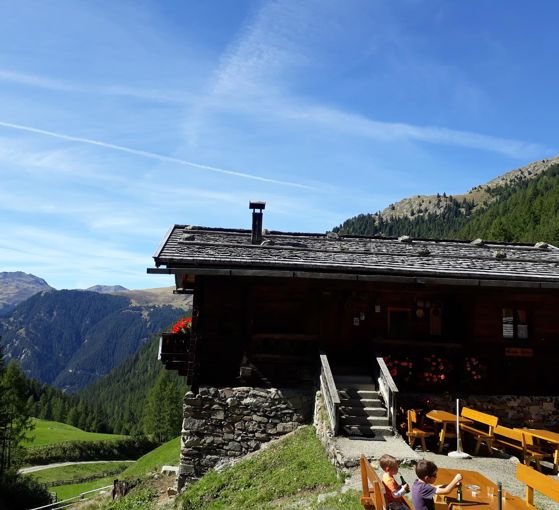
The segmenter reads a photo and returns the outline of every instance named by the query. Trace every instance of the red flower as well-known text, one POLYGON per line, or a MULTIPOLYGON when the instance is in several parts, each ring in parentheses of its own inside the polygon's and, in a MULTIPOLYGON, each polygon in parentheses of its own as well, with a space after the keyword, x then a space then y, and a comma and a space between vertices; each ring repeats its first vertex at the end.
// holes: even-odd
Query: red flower
POLYGON ((190 333, 190 331, 192 327, 192 318, 190 317, 186 317, 179 319, 171 328, 171 332, 174 333, 190 333))

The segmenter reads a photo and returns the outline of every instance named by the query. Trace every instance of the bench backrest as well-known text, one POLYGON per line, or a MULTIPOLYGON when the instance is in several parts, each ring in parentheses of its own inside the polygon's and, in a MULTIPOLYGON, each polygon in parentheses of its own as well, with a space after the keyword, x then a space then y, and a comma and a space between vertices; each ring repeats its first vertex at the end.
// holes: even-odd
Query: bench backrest
POLYGON ((494 430, 494 434, 497 435, 502 436, 517 442, 521 447, 523 439, 522 436, 523 435, 521 431, 500 425, 497 425, 494 430))
POLYGON ((554 501, 559 502, 559 481, 545 475, 526 465, 519 463, 516 470, 516 478, 526 484, 526 495, 525 499, 528 504, 533 505, 534 490, 536 490, 554 501))
POLYGON ((362 485, 362 492, 361 503, 366 509, 374 507, 375 510, 383 510, 387 508, 387 505, 384 493, 384 488, 382 482, 375 471, 369 463, 365 456, 361 454, 360 465, 362 485))
POLYGON ((415 410, 411 409, 407 411, 407 412, 408 431, 410 432, 414 428, 413 425, 417 423, 417 414, 415 410))
POLYGON ((498 417, 485 413, 469 408, 463 407, 461 411, 461 416, 469 419, 479 423, 482 423, 488 426, 491 430, 498 425, 498 417))

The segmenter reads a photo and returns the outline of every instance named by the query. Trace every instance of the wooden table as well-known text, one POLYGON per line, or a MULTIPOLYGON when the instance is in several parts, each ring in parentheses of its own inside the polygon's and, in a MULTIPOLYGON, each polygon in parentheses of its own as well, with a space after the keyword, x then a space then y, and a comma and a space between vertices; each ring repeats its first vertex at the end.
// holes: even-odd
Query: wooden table
MULTIPOLYGON (((455 425, 457 417, 456 415, 446 411, 440 410, 431 410, 425 416, 441 426, 439 434, 439 453, 441 453, 444 446, 444 442, 447 435, 447 425, 455 425)), ((472 420, 465 418, 459 417, 459 423, 472 423, 472 420)))
POLYGON ((522 433, 527 434, 538 440, 548 442, 554 447, 553 460, 554 467, 553 470, 556 475, 559 469, 559 433, 548 431, 544 429, 524 429, 516 428, 515 430, 521 431, 522 433))
MULTIPOLYGON (((435 510, 498 510, 498 492, 497 484, 487 478, 482 474, 476 471, 448 469, 444 468, 439 468, 435 485, 450 483, 457 473, 461 473, 463 477, 462 484, 463 501, 459 504, 456 500, 457 494, 456 488, 449 495, 435 495, 435 510), (467 486, 477 485, 479 489, 473 491, 467 486), (492 489, 493 496, 489 495, 488 489, 492 489)), ((523 499, 512 495, 503 490, 503 510, 534 510, 523 499)))

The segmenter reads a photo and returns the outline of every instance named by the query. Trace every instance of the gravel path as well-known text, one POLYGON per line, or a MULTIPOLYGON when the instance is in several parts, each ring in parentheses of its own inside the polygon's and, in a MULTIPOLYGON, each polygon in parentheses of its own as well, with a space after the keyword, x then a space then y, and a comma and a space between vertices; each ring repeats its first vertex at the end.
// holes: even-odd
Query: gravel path
POLYGON ((26 474, 46 469, 81 464, 107 463, 110 462, 116 463, 118 462, 122 463, 127 462, 132 463, 136 461, 130 460, 96 460, 92 461, 70 462, 55 463, 44 465, 35 466, 23 468, 17 472, 21 474, 26 474))

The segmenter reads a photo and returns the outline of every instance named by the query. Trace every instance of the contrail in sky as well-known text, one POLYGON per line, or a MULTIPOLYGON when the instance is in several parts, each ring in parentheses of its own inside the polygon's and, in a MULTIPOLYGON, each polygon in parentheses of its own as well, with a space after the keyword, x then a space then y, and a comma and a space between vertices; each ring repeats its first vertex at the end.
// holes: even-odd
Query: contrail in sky
POLYGON ((44 135, 60 139, 93 145, 156 160, 163 161, 228 175, 270 183, 306 189, 316 189, 314 187, 293 182, 273 179, 259 176, 242 172, 234 171, 193 162, 173 157, 147 151, 135 149, 91 139, 72 136, 54 132, 17 124, 0 121, 0 126, 13 129, 44 135))

